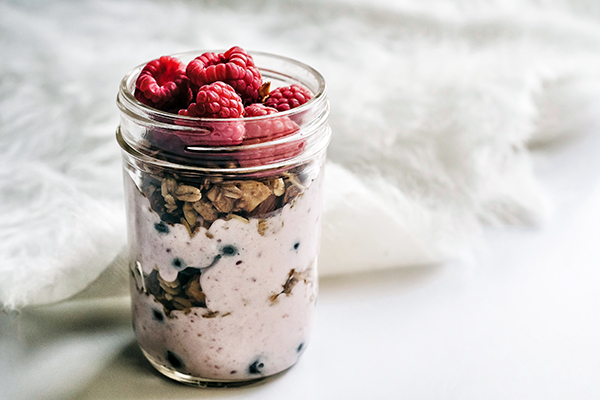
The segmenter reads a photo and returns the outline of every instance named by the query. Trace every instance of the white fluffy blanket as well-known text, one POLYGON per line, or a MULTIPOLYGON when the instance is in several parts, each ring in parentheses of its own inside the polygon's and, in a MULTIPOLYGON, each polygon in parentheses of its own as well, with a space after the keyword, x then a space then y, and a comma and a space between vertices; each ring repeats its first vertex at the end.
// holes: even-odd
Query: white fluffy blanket
POLYGON ((119 121, 115 101, 119 80, 133 66, 165 54, 198 49, 220 49, 235 45, 297 58, 319 69, 328 81, 332 110, 330 122, 334 132, 327 169, 321 271, 325 274, 430 263, 471 256, 479 229, 486 224, 537 224, 546 217, 549 202, 535 178, 530 146, 558 141, 566 135, 585 134, 600 118, 600 9, 596 1, 392 0, 203 1, 127 0, 42 1, 42 0, 0 2, 0 273, 0 302, 6 309, 60 300, 79 292, 103 273, 123 280, 125 230, 119 150, 113 134, 119 121))

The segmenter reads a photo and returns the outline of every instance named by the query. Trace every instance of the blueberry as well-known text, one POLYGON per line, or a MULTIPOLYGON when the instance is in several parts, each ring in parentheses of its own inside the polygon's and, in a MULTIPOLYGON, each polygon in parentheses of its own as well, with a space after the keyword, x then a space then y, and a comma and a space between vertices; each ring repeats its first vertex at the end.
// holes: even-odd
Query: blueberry
POLYGON ((172 367, 178 369, 182 367, 183 366, 183 362, 182 361, 179 357, 170 351, 167 351, 167 359, 169 363, 170 363, 172 367))
POLYGON ((152 311, 154 319, 163 323, 164 319, 163 313, 156 309, 153 309, 152 311))
POLYGON ((155 223, 154 226, 158 233, 161 234, 167 234, 169 233, 169 229, 167 225, 163 222, 162 221, 159 223, 155 223))
POLYGON ((175 268, 180 269, 184 269, 185 267, 185 263, 179 258, 177 257, 173 259, 172 264, 175 268))
POLYGON ((296 250, 299 248, 300 242, 296 242, 293 247, 295 251, 296 250))
POLYGON ((237 254, 237 248, 232 245, 227 245, 223 247, 221 251, 224 256, 232 256, 236 254, 237 254))
POLYGON ((249 366, 248 371, 251 374, 261 374, 264 367, 264 364, 257 359, 249 366))

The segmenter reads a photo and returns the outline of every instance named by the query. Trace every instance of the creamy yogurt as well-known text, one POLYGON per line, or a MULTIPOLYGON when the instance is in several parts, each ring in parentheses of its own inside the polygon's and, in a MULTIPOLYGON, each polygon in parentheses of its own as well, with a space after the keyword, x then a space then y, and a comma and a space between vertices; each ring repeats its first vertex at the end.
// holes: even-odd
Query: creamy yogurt
POLYGON ((281 208, 267 214, 245 218, 233 216, 216 219, 208 228, 201 226, 192 233, 181 223, 166 223, 153 208, 148 197, 140 190, 132 178, 125 174, 129 222, 129 237, 131 253, 131 284, 133 323, 139 344, 151 361, 182 374, 209 380, 250 380, 275 374, 292 366, 306 347, 313 324, 317 290, 317 257, 320 233, 322 174, 318 174, 303 192, 281 208))

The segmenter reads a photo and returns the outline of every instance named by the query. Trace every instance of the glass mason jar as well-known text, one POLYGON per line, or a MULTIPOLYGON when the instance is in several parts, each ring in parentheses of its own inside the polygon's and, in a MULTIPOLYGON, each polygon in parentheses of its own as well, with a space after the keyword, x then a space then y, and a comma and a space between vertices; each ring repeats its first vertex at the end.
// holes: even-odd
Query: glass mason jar
MULTIPOLYGON (((329 107, 324 79, 317 71, 297 61, 264 53, 251 53, 265 81, 271 81, 271 88, 298 84, 310 90, 314 97, 298 108, 266 116, 231 119, 215 119, 184 117, 151 108, 134 99, 135 81, 144 65, 139 66, 126 75, 120 85, 117 101, 121 117, 116 139, 122 148, 128 225, 133 326, 139 346, 151 364, 164 375, 181 382, 203 386, 231 386, 247 384, 284 371, 294 365, 307 346, 313 323, 317 293, 317 255, 319 249, 324 160, 331 133, 328 124, 329 107), (223 147, 206 147, 205 135, 226 134, 243 128, 248 139, 242 145, 223 147), (280 135, 260 136, 276 126, 280 135)), ((200 54, 196 52, 177 55, 184 63, 200 54)))

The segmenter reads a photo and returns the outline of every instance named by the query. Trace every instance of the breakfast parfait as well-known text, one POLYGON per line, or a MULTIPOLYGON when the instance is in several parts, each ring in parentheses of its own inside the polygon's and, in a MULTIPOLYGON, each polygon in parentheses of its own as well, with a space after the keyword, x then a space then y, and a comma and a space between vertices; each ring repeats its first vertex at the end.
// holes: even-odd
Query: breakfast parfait
POLYGON ((317 297, 317 255, 319 251, 323 165, 331 131, 327 125, 328 107, 323 79, 315 70, 291 59, 262 53, 250 54, 238 46, 223 52, 163 56, 133 70, 122 81, 117 102, 122 113, 117 138, 123 149, 130 263, 133 328, 142 351, 155 368, 170 378, 190 384, 220 386, 250 383, 281 372, 294 365, 307 346, 313 322, 317 297))

